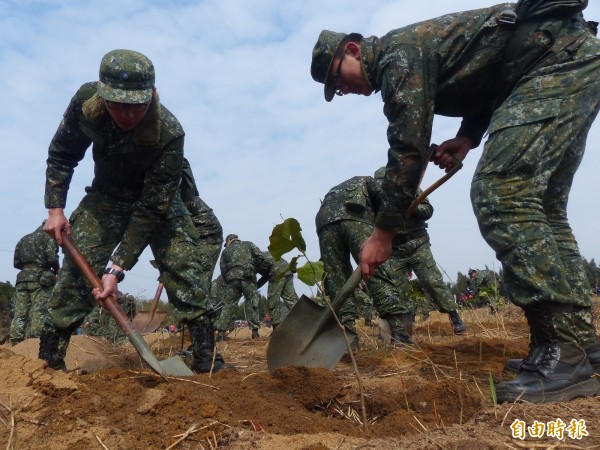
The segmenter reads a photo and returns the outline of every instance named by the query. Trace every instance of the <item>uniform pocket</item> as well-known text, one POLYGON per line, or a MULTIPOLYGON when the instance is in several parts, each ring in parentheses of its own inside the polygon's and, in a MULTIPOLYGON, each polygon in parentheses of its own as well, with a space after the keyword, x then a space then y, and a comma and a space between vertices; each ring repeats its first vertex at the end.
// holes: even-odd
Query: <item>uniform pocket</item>
POLYGON ((502 106, 494 113, 489 128, 489 138, 486 144, 476 172, 484 173, 521 174, 535 172, 539 167, 539 163, 546 147, 552 137, 551 126, 560 110, 561 99, 537 99, 526 102, 514 103, 502 106))

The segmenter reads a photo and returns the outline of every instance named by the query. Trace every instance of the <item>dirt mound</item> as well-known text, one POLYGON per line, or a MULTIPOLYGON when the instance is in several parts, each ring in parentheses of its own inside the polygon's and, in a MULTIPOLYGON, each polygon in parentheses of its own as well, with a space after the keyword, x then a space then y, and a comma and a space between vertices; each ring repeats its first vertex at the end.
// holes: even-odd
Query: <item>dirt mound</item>
MULTIPOLYGON (((282 367, 270 375, 266 368, 266 350, 271 329, 262 328, 259 340, 251 340, 249 330, 239 330, 217 346, 227 361, 236 365, 236 369, 182 379, 163 379, 144 367, 130 344, 115 346, 101 338, 73 336, 66 360, 69 373, 52 371, 37 359, 38 340, 28 340, 14 347, 0 347, 0 442, 5 448, 66 450, 78 449, 250 449, 322 450, 329 449, 496 449, 532 447, 583 448, 600 444, 600 399, 579 399, 566 404, 526 405, 494 405, 490 386, 508 377, 500 371, 506 359, 527 353, 527 323, 510 307, 496 317, 483 310, 468 312, 464 316, 469 329, 465 336, 453 336, 447 316, 435 313, 425 322, 417 323, 415 335, 417 346, 394 349, 381 345, 378 328, 359 326, 361 349, 355 354, 363 392, 347 357, 333 370, 282 367), (511 436, 511 425, 516 418, 527 423, 552 421, 558 418, 569 424, 572 419, 586 422, 588 435, 579 440, 565 436, 562 442, 555 437, 528 438, 524 442, 511 436)), ((189 346, 187 337, 158 333, 145 337, 161 359, 189 346)))

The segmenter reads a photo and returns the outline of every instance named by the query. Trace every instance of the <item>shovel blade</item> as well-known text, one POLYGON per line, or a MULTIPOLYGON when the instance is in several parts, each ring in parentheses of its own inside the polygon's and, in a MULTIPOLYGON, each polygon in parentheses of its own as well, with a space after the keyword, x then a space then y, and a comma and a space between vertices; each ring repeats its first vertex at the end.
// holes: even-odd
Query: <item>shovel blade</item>
POLYGON ((153 318, 151 311, 138 311, 132 321, 134 327, 136 331, 143 335, 147 334, 152 333, 158 329, 167 314, 166 312, 155 312, 155 313, 153 318))
POLYGON ((194 373, 179 356, 174 356, 160 362, 153 353, 150 347, 138 331, 134 331, 128 335, 128 338, 138 352, 143 361, 147 363, 154 371, 163 376, 191 376, 195 375, 194 373))
MULTIPOLYGON (((271 336, 267 350, 267 361, 269 372, 287 366, 323 367, 332 370, 347 350, 343 332, 329 308, 318 304, 306 296, 302 296, 290 311, 286 317, 271 336)), ((346 334, 350 343, 356 338, 356 334, 346 328, 346 334)))

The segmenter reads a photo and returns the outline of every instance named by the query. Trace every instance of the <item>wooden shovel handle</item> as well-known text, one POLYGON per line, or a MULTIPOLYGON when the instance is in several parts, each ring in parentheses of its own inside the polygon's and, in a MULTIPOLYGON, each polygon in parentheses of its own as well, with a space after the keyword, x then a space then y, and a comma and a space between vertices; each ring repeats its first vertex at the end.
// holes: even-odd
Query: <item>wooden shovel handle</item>
POLYGON ((160 282, 157 288, 153 301, 151 305, 151 315, 148 324, 153 320, 155 315, 156 311, 164 286, 162 282, 160 282))
POLYGON ((421 202, 429 195, 449 179, 457 172, 463 167, 463 163, 457 158, 453 157, 454 164, 451 170, 442 177, 435 182, 414 199, 410 206, 407 209, 405 215, 408 218, 414 211, 421 202))
MULTIPOLYGON (((85 258, 71 239, 66 233, 64 229, 62 232, 63 243, 62 247, 70 254, 78 268, 89 283, 95 288, 103 289, 102 282, 85 258)), ((117 302, 115 296, 111 295, 100 305, 106 309, 116 321, 119 326, 128 337, 130 333, 135 331, 133 325, 121 307, 117 302)))

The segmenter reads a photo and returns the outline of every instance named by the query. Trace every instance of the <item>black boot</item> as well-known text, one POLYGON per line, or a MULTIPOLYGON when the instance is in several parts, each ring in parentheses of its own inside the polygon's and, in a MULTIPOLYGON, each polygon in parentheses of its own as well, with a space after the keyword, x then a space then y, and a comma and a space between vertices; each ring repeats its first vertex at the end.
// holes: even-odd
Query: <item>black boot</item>
POLYGON ((525 358, 521 359, 516 358, 507 360, 504 367, 504 372, 515 373, 519 373, 523 364, 532 365, 536 365, 539 358, 543 352, 541 348, 536 344, 535 329, 532 325, 535 321, 535 316, 532 316, 531 310, 525 309, 524 312, 528 322, 530 340, 528 350, 528 354, 525 358))
MULTIPOLYGON (((594 373, 600 373, 600 342, 596 343, 584 348, 589 361, 594 373)), ((511 373, 518 373, 522 365, 529 356, 523 359, 511 359, 507 360, 504 367, 504 371, 511 373)), ((531 353, 531 342, 530 344, 530 355, 531 353)))
POLYGON ((412 326, 414 318, 414 315, 407 313, 408 314, 393 315, 386 318, 390 326, 392 345, 396 343, 406 344, 411 345, 415 343, 412 339, 412 326))
POLYGON ((40 337, 39 358, 47 362, 49 367, 55 370, 59 370, 66 371, 66 365, 64 360, 71 334, 69 331, 52 329, 54 330, 42 330, 40 337))
POLYGON ((213 353, 215 350, 215 333, 213 324, 210 322, 201 322, 196 320, 188 323, 192 344, 192 359, 191 368, 194 372, 201 373, 208 373, 212 371, 214 373, 226 368, 232 368, 234 367, 225 363, 222 356, 217 352, 214 356, 214 366, 213 363, 213 353))
POLYGON ((526 314, 531 326, 536 345, 530 358, 521 364, 520 371, 515 380, 497 384, 496 391, 498 402, 513 402, 517 399, 534 403, 557 401, 568 401, 580 397, 590 397, 600 393, 600 383, 593 376, 593 372, 585 352, 578 344, 572 328, 572 311, 570 307, 544 302, 537 306, 526 308, 526 314))
POLYGON ((458 335, 463 333, 466 331, 466 327, 461 318, 458 312, 459 311, 452 311, 448 313, 448 315, 451 321, 453 327, 453 331, 455 335, 458 335))
POLYGON ((252 329, 252 333, 251 338, 254 339, 259 339, 259 330, 257 329, 252 329))

